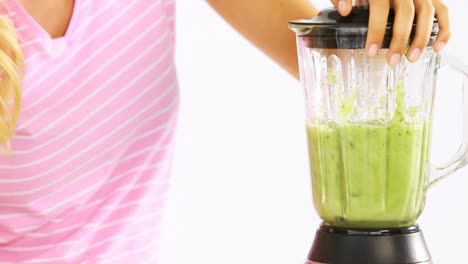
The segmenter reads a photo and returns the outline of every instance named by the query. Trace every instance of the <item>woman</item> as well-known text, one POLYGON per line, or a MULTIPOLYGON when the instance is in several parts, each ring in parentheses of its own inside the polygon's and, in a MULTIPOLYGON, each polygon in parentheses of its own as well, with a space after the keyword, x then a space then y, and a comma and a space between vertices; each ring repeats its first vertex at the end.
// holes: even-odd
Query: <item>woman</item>
MULTIPOLYGON (((138 263, 158 263, 158 239, 170 174, 179 97, 174 60, 174 22, 175 0, 134 1, 114 0, 105 1, 83 0, 4 0, 1 5, 3 15, 0 21, 2 82, 0 88, 1 108, 0 141, 8 150, 0 156, 0 263, 138 263)), ((318 10, 306 0, 235 0, 209 0, 212 6, 247 38, 292 74, 298 76, 294 34, 286 26, 288 20, 315 16, 318 10)), ((439 18, 441 30, 434 46, 437 52, 441 50, 450 37, 447 9, 439 0, 390 1, 376 0, 370 2, 371 15, 367 51, 369 56, 375 55, 381 43, 389 9, 393 3, 396 13, 394 36, 387 61, 394 66, 403 55, 415 13, 418 17, 417 35, 408 51, 408 59, 416 61, 428 40, 434 14, 439 18)), ((333 2, 343 15, 350 14, 351 0, 333 2)))

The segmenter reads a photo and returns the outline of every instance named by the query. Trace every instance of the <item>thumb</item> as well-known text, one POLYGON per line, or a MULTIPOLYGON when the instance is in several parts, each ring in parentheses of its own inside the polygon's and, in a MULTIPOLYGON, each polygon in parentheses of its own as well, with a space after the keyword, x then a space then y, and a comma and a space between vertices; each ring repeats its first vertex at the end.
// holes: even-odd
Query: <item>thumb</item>
POLYGON ((351 12, 352 6, 352 1, 350 0, 331 0, 331 1, 335 7, 342 16, 347 16, 351 12))

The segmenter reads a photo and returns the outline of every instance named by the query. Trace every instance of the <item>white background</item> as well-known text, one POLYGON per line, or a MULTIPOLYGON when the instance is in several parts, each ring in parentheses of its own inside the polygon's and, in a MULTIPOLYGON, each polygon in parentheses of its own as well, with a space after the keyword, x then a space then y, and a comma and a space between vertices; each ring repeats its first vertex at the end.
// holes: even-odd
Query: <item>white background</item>
MULTIPOLYGON (((306 143, 302 91, 299 83, 243 39, 201 0, 180 0, 177 5, 177 61, 182 93, 182 108, 173 180, 163 234, 161 264, 195 263, 206 264, 225 263, 234 264, 267 263, 284 264, 303 263, 312 241, 315 230, 321 222, 312 206, 306 143)), ((437 263, 465 263, 468 232, 468 169, 465 169, 430 189, 425 211, 418 222, 425 232, 427 242, 437 263)), ((438 94, 433 142, 433 160, 439 163, 455 151, 461 138, 460 80, 452 75, 441 78, 438 94)), ((465 1, 445 0, 452 12, 453 38, 445 50, 468 62, 465 1)), ((325 0, 316 0, 318 7, 327 6, 329 2, 325 0)))

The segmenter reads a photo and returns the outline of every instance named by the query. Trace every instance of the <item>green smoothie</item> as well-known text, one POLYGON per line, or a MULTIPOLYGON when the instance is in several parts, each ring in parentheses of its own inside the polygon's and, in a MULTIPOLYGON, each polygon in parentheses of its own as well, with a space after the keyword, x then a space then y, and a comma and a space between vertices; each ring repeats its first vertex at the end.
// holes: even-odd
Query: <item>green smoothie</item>
POLYGON ((414 119, 408 122, 407 110, 403 102, 403 88, 398 86, 397 106, 392 119, 385 125, 374 123, 363 124, 322 122, 311 122, 307 125, 314 204, 319 214, 328 224, 339 227, 364 228, 387 228, 408 226, 414 223, 419 216, 424 202, 425 167, 428 159, 428 144, 430 132, 430 127, 427 122, 414 119))

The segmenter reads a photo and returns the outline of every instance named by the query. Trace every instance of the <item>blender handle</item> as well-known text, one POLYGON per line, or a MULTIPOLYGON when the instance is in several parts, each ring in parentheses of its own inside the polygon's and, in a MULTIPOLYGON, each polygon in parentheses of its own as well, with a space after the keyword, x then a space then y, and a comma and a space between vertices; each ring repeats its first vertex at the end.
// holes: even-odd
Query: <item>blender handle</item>
POLYGON ((431 163, 430 174, 430 179, 429 188, 433 185, 446 177, 451 174, 465 166, 468 165, 468 66, 452 56, 444 55, 443 58, 446 62, 441 65, 444 66, 448 66, 459 72, 463 77, 463 89, 462 93, 463 101, 463 119, 462 142, 456 154, 448 161, 440 165, 434 166, 431 163))

